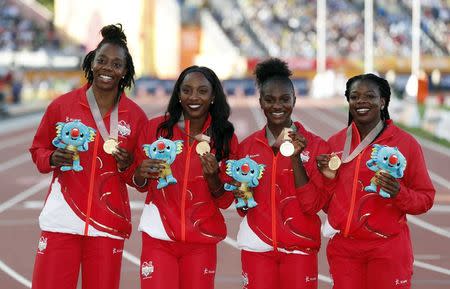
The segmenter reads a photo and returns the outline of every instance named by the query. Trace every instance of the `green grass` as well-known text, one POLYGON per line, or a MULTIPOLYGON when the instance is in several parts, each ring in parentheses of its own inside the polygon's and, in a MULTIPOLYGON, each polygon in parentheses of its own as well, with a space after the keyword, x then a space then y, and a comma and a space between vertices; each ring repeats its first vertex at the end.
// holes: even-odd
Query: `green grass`
POLYGON ((450 148, 450 142, 444 139, 435 136, 431 133, 427 131, 420 128, 415 128, 409 127, 398 122, 394 123, 403 129, 408 132, 416 136, 439 144, 444 146, 448 148, 450 148))

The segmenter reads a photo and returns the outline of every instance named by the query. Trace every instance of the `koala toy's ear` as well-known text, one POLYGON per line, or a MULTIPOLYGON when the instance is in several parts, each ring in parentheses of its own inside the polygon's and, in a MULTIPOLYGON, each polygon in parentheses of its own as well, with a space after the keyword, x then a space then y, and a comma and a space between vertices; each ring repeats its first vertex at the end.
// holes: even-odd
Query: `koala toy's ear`
POLYGON ((151 145, 147 144, 145 144, 141 147, 143 147, 143 150, 145 154, 148 158, 151 158, 150 153, 150 149, 151 145))
POLYGON ((56 127, 56 134, 57 138, 61 138, 61 133, 63 128, 66 123, 62 122, 57 122, 56 127))
POLYGON ((176 142, 175 140, 176 148, 176 154, 180 154, 182 152, 183 144, 183 140, 177 140, 176 142))
POLYGON ((259 166, 259 173, 257 177, 257 179, 261 179, 264 171, 265 170, 265 166, 266 165, 262 164, 257 165, 259 166))
POLYGON ((226 174, 230 176, 232 176, 232 169, 233 163, 236 161, 234 160, 227 160, 226 163, 226 174))

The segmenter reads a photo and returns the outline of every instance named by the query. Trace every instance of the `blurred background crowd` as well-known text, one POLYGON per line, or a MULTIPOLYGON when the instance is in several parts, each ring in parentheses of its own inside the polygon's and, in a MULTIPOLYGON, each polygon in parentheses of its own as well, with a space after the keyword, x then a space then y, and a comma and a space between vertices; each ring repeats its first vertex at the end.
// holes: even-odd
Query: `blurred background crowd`
MULTIPOLYGON (((136 66, 138 79, 133 94, 138 97, 161 96, 170 92, 174 78, 182 68, 192 64, 206 65, 216 71, 223 80, 229 94, 251 96, 255 94, 252 72, 256 63, 262 59, 273 56, 285 59, 294 72, 296 88, 301 96, 310 96, 312 83, 317 70, 316 60, 317 46, 317 1, 304 0, 129 0, 126 4, 118 0, 0 0, 0 110, 3 116, 14 109, 14 105, 44 105, 53 98, 81 84, 84 80, 79 67, 83 57, 99 39, 98 31, 103 25, 121 22, 124 27, 136 66)), ((374 2, 374 29, 373 42, 375 71, 390 81, 396 95, 402 100, 411 73, 412 33, 412 0, 378 0, 374 2)), ((326 0, 326 68, 333 86, 332 95, 343 95, 343 85, 348 77, 364 72, 364 0, 326 0)), ((450 89, 450 0, 421 0, 420 41, 420 69, 427 100, 423 97, 418 102, 431 103, 440 107, 443 115, 448 114, 450 89)), ((412 115, 426 122, 427 114, 422 110, 420 116, 412 115)))

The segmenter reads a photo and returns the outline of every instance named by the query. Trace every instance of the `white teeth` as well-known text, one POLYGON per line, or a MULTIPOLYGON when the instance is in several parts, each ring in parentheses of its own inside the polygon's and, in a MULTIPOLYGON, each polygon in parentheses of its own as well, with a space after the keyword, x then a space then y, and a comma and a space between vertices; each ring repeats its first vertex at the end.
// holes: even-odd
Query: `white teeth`
POLYGON ((278 112, 278 113, 273 112, 272 115, 277 116, 281 116, 285 113, 282 112, 278 112))
POLYGON ((189 108, 194 109, 196 109, 200 107, 202 105, 189 105, 188 104, 189 108))
POLYGON ((356 111, 359 113, 365 113, 369 111, 369 109, 365 109, 367 108, 363 109, 357 109, 356 111))
POLYGON ((104 75, 100 75, 99 77, 107 80, 111 80, 112 78, 112 77, 104 75))

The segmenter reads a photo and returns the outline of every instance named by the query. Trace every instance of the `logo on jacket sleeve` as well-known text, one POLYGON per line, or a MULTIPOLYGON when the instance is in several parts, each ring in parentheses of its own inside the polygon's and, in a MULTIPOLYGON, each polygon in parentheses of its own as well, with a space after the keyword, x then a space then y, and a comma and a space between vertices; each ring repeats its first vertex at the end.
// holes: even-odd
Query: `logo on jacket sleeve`
POLYGON ((38 253, 43 254, 43 251, 46 249, 47 245, 47 238, 44 238, 42 235, 39 240, 38 247, 38 251, 39 249, 38 253))
POLYGON ((151 278, 151 275, 154 271, 154 267, 152 263, 152 261, 150 261, 142 263, 141 268, 141 273, 143 277, 143 279, 151 278))

